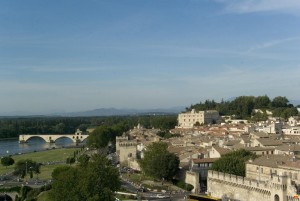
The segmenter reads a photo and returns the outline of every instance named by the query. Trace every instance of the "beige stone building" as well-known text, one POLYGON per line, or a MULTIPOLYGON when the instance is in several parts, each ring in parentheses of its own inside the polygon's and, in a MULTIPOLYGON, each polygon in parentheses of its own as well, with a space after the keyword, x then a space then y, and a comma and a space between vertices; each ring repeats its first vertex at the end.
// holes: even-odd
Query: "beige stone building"
POLYGON ((221 119, 218 111, 214 110, 201 111, 197 112, 193 109, 191 110, 193 111, 182 113, 181 112, 178 116, 178 127, 181 128, 192 128, 198 122, 201 126, 201 124, 220 123, 221 119))
POLYGON ((119 136, 121 137, 116 137, 116 150, 117 156, 119 160, 120 164, 125 164, 123 165, 129 166, 129 161, 135 160, 137 157, 137 141, 135 140, 130 140, 129 141, 128 136, 119 136))

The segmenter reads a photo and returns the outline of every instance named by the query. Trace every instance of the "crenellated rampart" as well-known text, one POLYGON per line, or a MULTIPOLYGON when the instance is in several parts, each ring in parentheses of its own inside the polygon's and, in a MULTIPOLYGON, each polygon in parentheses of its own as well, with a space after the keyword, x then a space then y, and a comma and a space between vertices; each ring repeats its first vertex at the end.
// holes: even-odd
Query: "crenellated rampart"
POLYGON ((288 176, 284 175, 270 175, 269 179, 264 181, 260 180, 251 179, 244 177, 228 174, 226 173, 209 170, 208 173, 207 183, 208 187, 208 193, 214 197, 223 198, 234 200, 257 201, 265 200, 264 201, 273 200, 277 197, 283 201, 290 201, 299 200, 294 198, 295 192, 296 194, 295 188, 292 187, 292 181, 288 176))

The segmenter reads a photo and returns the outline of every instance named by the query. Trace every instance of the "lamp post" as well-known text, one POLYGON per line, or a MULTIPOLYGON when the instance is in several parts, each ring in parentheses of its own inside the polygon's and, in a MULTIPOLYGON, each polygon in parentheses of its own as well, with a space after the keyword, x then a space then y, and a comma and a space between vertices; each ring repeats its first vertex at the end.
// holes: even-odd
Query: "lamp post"
POLYGON ((25 173, 26 180, 27 182, 27 161, 25 162, 26 164, 26 168, 25 171, 26 169, 25 173))

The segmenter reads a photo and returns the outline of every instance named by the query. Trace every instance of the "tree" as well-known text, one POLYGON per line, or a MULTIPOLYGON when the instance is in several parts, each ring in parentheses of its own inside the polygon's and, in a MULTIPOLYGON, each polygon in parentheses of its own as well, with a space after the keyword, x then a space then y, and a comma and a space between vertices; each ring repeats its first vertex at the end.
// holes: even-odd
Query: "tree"
POLYGON ((223 172, 240 176, 245 176, 245 161, 246 163, 249 159, 253 159, 257 157, 256 155, 250 152, 243 149, 239 149, 241 150, 234 151, 226 154, 221 157, 221 158, 214 162, 211 168, 213 170, 223 172))
POLYGON ((259 96, 255 98, 254 104, 254 108, 259 109, 263 109, 268 108, 271 101, 270 101, 269 97, 265 95, 266 96, 259 96))
POLYGON ((88 155, 84 154, 82 155, 78 158, 79 165, 80 164, 82 166, 87 166, 90 158, 88 155))
POLYGON ((194 125, 196 127, 202 126, 201 125, 198 120, 194 125))
POLYGON ((278 108, 279 107, 287 107, 288 105, 289 100, 285 97, 279 96, 275 97, 272 101, 272 107, 278 108))
POLYGON ((69 157, 66 159, 66 163, 71 165, 71 164, 75 163, 75 158, 73 157, 69 157))
POLYGON ((114 192, 118 190, 122 186, 119 177, 119 173, 116 168, 111 166, 110 162, 105 155, 93 155, 90 159, 86 166, 81 166, 70 167, 72 166, 66 167, 66 166, 57 168, 53 171, 52 176, 54 181, 52 185, 52 189, 50 195, 53 201, 78 201, 82 200, 93 201, 110 201, 114 200, 114 192))
POLYGON ((144 158, 139 161, 139 163, 143 172, 147 175, 159 180, 162 179, 170 180, 171 179, 175 176, 179 169, 179 158, 174 154, 167 151, 167 143, 161 142, 155 142, 148 146, 147 150, 144 153, 144 158))
POLYGON ((74 201, 85 200, 83 199, 79 199, 81 198, 80 183, 80 174, 81 174, 80 170, 76 167, 72 167, 70 166, 69 168, 62 166, 64 167, 59 167, 53 170, 52 177, 54 181, 52 185, 52 190, 50 191, 50 195, 53 201, 57 201, 61 200, 68 201, 74 201))
POLYGON ((113 131, 110 127, 106 126, 101 126, 97 128, 88 136, 87 142, 88 146, 91 146, 97 148, 103 148, 107 146, 111 138, 112 139, 115 137, 113 133, 113 131))
POLYGON ((14 159, 9 156, 4 156, 6 157, 1 158, 1 164, 6 167, 14 164, 14 159))
POLYGON ((25 159, 27 160, 19 160, 15 165, 14 175, 18 175, 22 177, 22 178, 32 171, 33 172, 37 174, 41 173, 40 172, 40 164, 36 162, 29 159, 25 159))

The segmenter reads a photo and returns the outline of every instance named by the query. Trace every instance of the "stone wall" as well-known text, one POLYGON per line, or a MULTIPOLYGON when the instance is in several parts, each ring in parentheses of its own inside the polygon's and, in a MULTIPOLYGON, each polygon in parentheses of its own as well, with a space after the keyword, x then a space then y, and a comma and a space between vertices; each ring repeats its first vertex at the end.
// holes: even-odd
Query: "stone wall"
POLYGON ((190 184, 194 186, 194 189, 191 191, 194 193, 199 193, 200 191, 199 173, 194 172, 190 171, 187 171, 185 177, 185 183, 186 183, 190 184))
POLYGON ((219 198, 228 198, 233 200, 254 201, 274 201, 275 197, 279 197, 279 201, 294 201, 297 200, 293 198, 296 192, 294 188, 290 179, 286 176, 278 176, 280 175, 270 176, 269 181, 260 181, 243 177, 238 176, 209 170, 208 175, 207 183, 208 187, 208 192, 211 196, 219 198))

